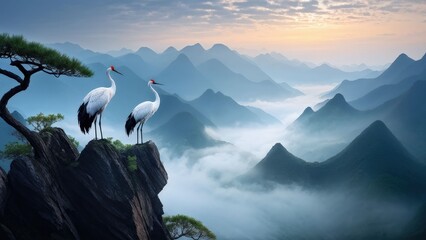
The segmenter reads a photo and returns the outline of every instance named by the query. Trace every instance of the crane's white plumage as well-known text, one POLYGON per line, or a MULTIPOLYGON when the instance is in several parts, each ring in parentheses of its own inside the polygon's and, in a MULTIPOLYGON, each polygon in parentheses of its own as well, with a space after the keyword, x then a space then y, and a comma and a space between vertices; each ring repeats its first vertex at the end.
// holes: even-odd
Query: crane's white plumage
POLYGON ((91 127, 93 122, 95 122, 95 137, 97 140, 97 136, 96 123, 97 117, 99 114, 99 123, 101 138, 103 138, 102 128, 101 123, 102 113, 115 94, 116 90, 116 85, 110 74, 111 70, 120 74, 113 66, 112 66, 107 69, 107 75, 111 82, 111 87, 100 87, 92 90, 84 97, 83 102, 80 106, 78 110, 78 120, 80 128, 83 133, 88 133, 91 127))
POLYGON ((87 104, 86 109, 87 113, 92 116, 98 113, 98 111, 103 111, 106 107, 114 95, 114 93, 107 88, 103 87, 101 87, 93 90, 89 92, 83 100, 83 104, 87 104))
POLYGON ((143 143, 143 139, 142 134, 143 124, 150 118, 151 118, 158 109, 160 104, 160 98, 158 94, 151 85, 156 84, 162 85, 152 80, 148 81, 148 85, 154 93, 155 95, 155 100, 154 102, 150 101, 143 102, 137 105, 129 115, 127 120, 126 123, 125 127, 127 135, 131 135, 129 134, 133 132, 135 126, 139 123, 139 125, 137 129, 137 145, 139 142, 139 130, 140 128, 141 142, 142 143, 143 143))

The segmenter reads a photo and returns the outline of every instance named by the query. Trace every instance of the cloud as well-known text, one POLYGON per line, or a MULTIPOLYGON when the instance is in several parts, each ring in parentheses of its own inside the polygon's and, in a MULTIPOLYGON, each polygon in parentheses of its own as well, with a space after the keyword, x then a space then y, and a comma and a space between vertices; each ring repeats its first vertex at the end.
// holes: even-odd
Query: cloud
POLYGON ((403 205, 371 201, 367 199, 360 199, 342 192, 321 192, 311 191, 294 186, 277 186, 272 190, 264 190, 257 186, 241 188, 228 185, 229 181, 251 168, 256 161, 238 148, 230 146, 225 148, 213 148, 195 151, 191 150, 178 159, 171 159, 166 149, 161 149, 161 158, 169 175, 169 181, 165 188, 160 194, 166 215, 185 214, 200 220, 217 235, 219 239, 341 239, 351 235, 361 236, 372 232, 383 233, 388 235, 398 234, 401 225, 406 223, 412 216, 413 208, 403 205))

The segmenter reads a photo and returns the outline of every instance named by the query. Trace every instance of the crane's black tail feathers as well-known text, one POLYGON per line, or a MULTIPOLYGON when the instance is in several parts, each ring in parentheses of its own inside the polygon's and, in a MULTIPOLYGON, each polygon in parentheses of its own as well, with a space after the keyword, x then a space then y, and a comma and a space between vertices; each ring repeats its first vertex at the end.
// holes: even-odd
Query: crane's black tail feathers
POLYGON ((81 130, 84 134, 89 132, 89 128, 90 129, 92 124, 96 117, 96 114, 92 116, 89 116, 91 115, 87 113, 87 109, 86 108, 88 103, 84 103, 82 104, 81 104, 78 110, 78 122, 81 130))
POLYGON ((137 122, 133 114, 132 113, 128 116, 125 126, 126 132, 129 137, 130 133, 132 133, 137 123, 137 122))

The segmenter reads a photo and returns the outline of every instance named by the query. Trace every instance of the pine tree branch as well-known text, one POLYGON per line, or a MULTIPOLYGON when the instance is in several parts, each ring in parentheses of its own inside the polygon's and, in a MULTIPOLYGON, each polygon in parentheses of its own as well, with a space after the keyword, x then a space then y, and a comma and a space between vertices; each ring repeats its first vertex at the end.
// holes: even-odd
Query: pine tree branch
POLYGON ((23 79, 17 75, 11 72, 0 68, 0 74, 2 74, 17 81, 18 83, 22 83, 23 81, 23 79))

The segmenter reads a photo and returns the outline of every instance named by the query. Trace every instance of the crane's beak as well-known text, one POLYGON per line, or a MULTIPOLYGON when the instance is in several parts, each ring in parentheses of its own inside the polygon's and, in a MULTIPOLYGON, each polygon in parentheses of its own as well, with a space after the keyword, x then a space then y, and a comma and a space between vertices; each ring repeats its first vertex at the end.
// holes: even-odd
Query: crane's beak
POLYGON ((161 85, 165 85, 160 83, 155 82, 154 84, 161 85))
POLYGON ((114 69, 113 71, 121 75, 123 75, 123 74, 114 69))

